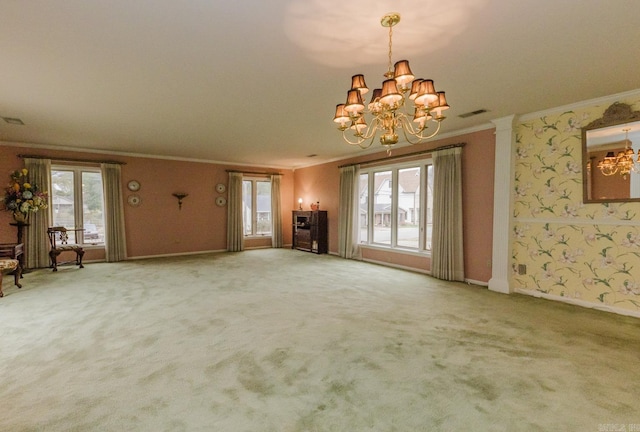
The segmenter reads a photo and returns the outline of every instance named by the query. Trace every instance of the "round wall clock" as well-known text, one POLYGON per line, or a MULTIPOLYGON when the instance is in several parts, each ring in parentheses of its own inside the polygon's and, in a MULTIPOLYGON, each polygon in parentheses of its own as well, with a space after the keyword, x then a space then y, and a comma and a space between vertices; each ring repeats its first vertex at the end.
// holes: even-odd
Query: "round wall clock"
POLYGON ((137 195, 129 195, 127 201, 130 206, 136 207, 139 206, 141 202, 141 198, 137 195))
POLYGON ((225 198, 220 196, 221 197, 217 197, 215 203, 216 201, 216 205, 221 206, 219 207, 225 206, 227 201, 226 200, 225 198))
POLYGON ((220 183, 216 185, 216 191, 219 193, 224 193, 226 191, 226 187, 225 184, 220 183))
POLYGON ((138 191, 140 188, 140 184, 139 182, 135 180, 132 180, 128 182, 127 186, 130 191, 138 191))

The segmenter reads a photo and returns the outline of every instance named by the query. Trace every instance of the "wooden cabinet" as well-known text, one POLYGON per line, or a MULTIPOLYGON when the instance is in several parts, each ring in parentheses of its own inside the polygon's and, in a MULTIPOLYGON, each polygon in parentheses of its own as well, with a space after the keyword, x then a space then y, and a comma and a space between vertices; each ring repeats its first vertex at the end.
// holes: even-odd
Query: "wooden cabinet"
POLYGON ((293 248, 320 254, 328 252, 328 239, 327 216, 327 211, 318 210, 314 211, 296 211, 293 211, 293 248))

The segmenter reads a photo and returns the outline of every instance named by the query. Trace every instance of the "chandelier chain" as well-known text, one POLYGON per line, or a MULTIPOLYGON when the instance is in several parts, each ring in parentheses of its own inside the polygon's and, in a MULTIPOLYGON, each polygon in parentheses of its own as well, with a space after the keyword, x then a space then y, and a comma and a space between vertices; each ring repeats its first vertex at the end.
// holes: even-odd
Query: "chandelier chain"
POLYGON ((388 73, 391 74, 393 73, 392 64, 392 31, 393 27, 391 24, 389 27, 389 41, 388 48, 389 46, 388 55, 388 73))

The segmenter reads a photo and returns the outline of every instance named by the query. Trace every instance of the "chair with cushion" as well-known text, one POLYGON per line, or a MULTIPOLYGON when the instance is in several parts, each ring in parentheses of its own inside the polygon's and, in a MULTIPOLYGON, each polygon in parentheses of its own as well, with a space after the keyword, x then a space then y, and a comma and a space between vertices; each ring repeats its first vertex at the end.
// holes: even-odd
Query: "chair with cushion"
MULTIPOLYGON (((14 271, 19 271, 19 260, 15 259, 0 258, 0 297, 4 296, 2 289, 2 281, 3 277, 2 272, 5 271, 9 272, 14 271)), ((20 286, 17 281, 16 284, 19 288, 20 286)))
POLYGON ((58 264, 64 264, 62 263, 58 263, 58 257, 62 252, 71 251, 75 252, 76 254, 75 264, 79 266, 79 268, 84 268, 82 261, 84 250, 80 245, 68 242, 68 233, 66 227, 50 227, 47 232, 49 236, 51 249, 49 253, 51 261, 51 266, 54 272, 57 271, 58 264))

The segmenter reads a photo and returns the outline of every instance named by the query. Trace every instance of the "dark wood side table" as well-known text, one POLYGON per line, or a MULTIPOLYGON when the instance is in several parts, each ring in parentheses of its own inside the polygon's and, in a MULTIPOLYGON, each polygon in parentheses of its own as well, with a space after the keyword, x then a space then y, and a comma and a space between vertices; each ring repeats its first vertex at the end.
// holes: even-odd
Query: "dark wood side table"
POLYGON ((24 266, 24 247, 23 243, 0 243, 0 258, 9 258, 18 260, 19 263, 17 268, 14 272, 14 282, 17 287, 21 288, 20 280, 24 266))

